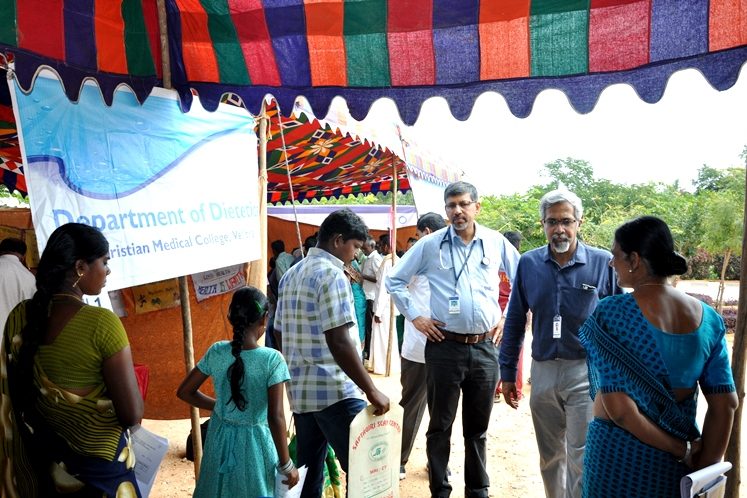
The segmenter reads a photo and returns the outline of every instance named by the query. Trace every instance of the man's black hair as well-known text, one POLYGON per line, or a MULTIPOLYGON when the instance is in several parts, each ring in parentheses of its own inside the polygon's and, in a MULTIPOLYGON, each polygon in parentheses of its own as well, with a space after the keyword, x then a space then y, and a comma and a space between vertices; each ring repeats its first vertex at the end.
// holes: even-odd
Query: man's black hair
POLYGON ((16 238, 11 237, 3 239, 0 243, 0 254, 5 253, 17 253, 23 255, 25 255, 27 251, 27 245, 23 240, 16 238))
POLYGON ((343 241, 353 239, 365 242, 368 236, 368 231, 367 227, 361 218, 348 208, 344 208, 333 212, 323 221, 320 227, 318 238, 319 242, 324 243, 328 242, 336 234, 342 235, 343 241))
POLYGON ((464 194, 470 194, 471 200, 476 202, 478 199, 478 195, 476 187, 468 182, 458 181, 447 186, 444 192, 444 201, 446 201, 449 197, 460 196, 464 194))
POLYGON ((516 231, 508 231, 503 233, 504 237, 518 250, 520 250, 521 240, 522 242, 522 236, 520 232, 516 231))
POLYGON ((416 227, 419 231, 423 232, 427 228, 434 232, 446 226, 446 223, 442 215, 432 212, 424 214, 418 219, 416 227))
POLYGON ((285 250, 285 246, 283 240, 277 239, 279 240, 276 240, 271 243, 271 247, 273 251, 279 254, 283 253, 285 250))

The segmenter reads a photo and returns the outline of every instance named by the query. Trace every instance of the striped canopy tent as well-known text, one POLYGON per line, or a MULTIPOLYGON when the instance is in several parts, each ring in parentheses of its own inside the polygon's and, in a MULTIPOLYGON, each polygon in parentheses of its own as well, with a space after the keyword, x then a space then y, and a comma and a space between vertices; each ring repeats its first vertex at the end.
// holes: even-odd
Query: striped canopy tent
POLYGON ((132 87, 141 100, 162 80, 160 36, 167 36, 170 75, 184 108, 190 107, 194 89, 205 106, 213 109, 227 91, 239 95, 255 115, 264 96, 271 93, 284 109, 291 109, 297 96, 304 95, 319 116, 326 112, 333 97, 343 95, 354 118, 364 117, 373 101, 383 96, 395 99, 404 123, 414 123, 423 100, 438 95, 447 99, 454 115, 461 120, 468 118, 476 98, 485 91, 501 92, 515 116, 528 116, 538 92, 548 88, 561 89, 578 112, 590 112, 604 87, 616 83, 630 83, 645 102, 659 101, 670 75, 680 69, 697 68, 715 89, 731 88, 747 55, 747 4, 742 0, 291 0, 164 0, 165 8, 160 14, 169 32, 161 33, 157 0, 0 0, 0 49, 15 54, 17 75, 22 86, 29 88, 40 64, 51 66, 61 75, 69 98, 75 99, 85 78, 96 78, 107 102, 121 82, 132 87))
POLYGON ((280 119, 277 106, 273 100, 266 109, 270 125, 267 149, 268 202, 273 203, 295 200, 306 200, 392 191, 393 187, 393 175, 396 170, 398 191, 405 192, 410 189, 409 176, 414 175, 434 184, 444 186, 458 179, 458 173, 425 159, 420 155, 407 154, 407 162, 403 160, 404 152, 397 153, 351 134, 334 128, 328 124, 300 112, 289 117, 280 119), (294 191, 291 195, 291 182, 294 191))

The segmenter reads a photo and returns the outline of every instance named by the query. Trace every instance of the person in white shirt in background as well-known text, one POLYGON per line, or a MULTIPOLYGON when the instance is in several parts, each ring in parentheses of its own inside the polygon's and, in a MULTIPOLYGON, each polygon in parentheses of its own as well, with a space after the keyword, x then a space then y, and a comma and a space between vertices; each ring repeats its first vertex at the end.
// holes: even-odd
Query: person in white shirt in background
MULTIPOLYGON (((374 317, 371 334, 369 356, 369 370, 376 374, 383 375, 386 371, 388 345, 391 337, 394 342, 391 356, 390 373, 398 373, 400 369, 400 361, 398 347, 396 341, 396 334, 391 313, 391 299, 385 287, 385 279, 392 267, 396 256, 391 249, 389 234, 384 234, 379 239, 378 247, 384 257, 377 271, 376 278, 378 287, 373 307, 374 317)), ((400 312, 395 308, 395 318, 400 312)))
POLYGON ((361 248, 366 257, 361 266, 361 276, 363 280, 363 288, 366 298, 365 340, 363 347, 363 359, 368 361, 370 352, 370 343, 373 320, 373 306, 378 288, 376 275, 382 261, 383 257, 377 250, 375 240, 370 236, 361 248))
MULTIPOLYGON (((425 353, 426 336, 416 329, 411 321, 406 320, 405 325, 401 356, 401 367, 400 380, 402 388, 401 399, 399 403, 403 408, 402 440, 400 462, 400 480, 407 476, 405 468, 421 423, 426 406, 426 382, 425 353)), ((416 275, 411 278, 408 289, 415 306, 420 307, 422 316, 430 316, 430 290, 428 280, 424 275, 416 275)), ((421 216, 418 220, 416 228, 417 237, 421 238, 446 226, 444 218, 436 213, 430 212, 421 216)))
POLYGON ((0 243, 0 333, 4 329, 5 323, 12 309, 22 301, 32 298, 36 290, 36 282, 35 277, 28 269, 25 264, 25 258, 27 247, 25 241, 15 238, 5 238, 0 243))

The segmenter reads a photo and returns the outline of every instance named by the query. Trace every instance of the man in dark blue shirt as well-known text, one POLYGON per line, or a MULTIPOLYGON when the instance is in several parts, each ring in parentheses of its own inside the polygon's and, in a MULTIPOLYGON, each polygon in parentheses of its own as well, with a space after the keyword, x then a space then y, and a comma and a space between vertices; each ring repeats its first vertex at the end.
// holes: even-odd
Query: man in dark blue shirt
POLYGON ((524 340, 527 312, 532 311, 532 353, 530 406, 540 455, 540 468, 547 498, 581 497, 581 480, 586 431, 592 412, 585 351, 578 338, 578 329, 595 308, 600 299, 620 292, 613 269, 609 265, 611 255, 608 251, 590 247, 577 240, 577 233, 582 222, 583 210, 581 201, 574 193, 561 189, 544 194, 540 202, 540 216, 549 245, 529 251, 521 256, 508 307, 500 353, 500 371, 504 398, 511 408, 518 408, 518 394, 515 383, 520 350, 524 340))

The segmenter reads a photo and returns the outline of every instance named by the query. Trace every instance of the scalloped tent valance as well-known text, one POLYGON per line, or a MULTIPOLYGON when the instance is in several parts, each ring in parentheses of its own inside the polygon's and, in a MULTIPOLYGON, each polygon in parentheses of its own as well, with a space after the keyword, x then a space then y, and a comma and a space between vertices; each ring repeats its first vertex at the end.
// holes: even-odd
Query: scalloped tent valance
MULTIPOLYGON (((414 0, 235 2, 229 0, 167 1, 162 16, 167 22, 171 81, 179 92, 183 108, 190 108, 194 89, 205 106, 214 110, 224 92, 239 94, 251 112, 257 113, 263 97, 271 93, 284 109, 290 109, 298 96, 305 96, 319 116, 326 112, 334 96, 344 97, 354 118, 362 119, 374 101, 385 96, 396 101, 403 122, 413 124, 425 99, 444 96, 456 118, 467 119, 478 95, 491 90, 504 96, 512 113, 521 118, 530 114, 536 95, 549 87, 564 91, 577 112, 591 112, 603 88, 615 83, 630 83, 645 102, 658 102, 672 73, 685 68, 699 69, 714 88, 722 90, 732 87, 747 56, 747 4, 728 0, 482 0, 414 0)), ((76 101, 83 79, 96 78, 108 103, 119 83, 129 85, 141 100, 161 81, 161 47, 156 0, 122 1, 119 8, 101 7, 107 2, 84 2, 67 0, 4 2, 0 14, 0 49, 13 55, 19 83, 28 89, 40 64, 54 68, 64 80, 67 96, 76 101)))

